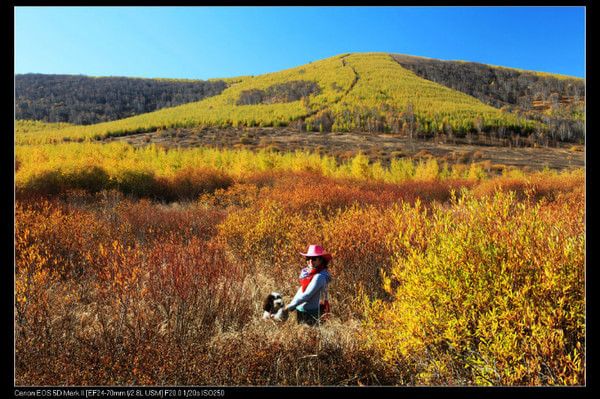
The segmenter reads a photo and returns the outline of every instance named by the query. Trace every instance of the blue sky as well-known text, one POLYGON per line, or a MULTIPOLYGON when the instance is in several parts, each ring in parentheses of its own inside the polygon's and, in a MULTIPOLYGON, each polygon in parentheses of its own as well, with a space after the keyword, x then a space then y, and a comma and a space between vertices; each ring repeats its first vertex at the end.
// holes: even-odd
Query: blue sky
POLYGON ((580 7, 330 7, 15 7, 15 73, 37 73, 80 74, 94 76, 116 76, 202 79, 264 74, 296 66, 347 52, 391 52, 449 60, 463 60, 516 68, 585 77, 585 7, 580 7))

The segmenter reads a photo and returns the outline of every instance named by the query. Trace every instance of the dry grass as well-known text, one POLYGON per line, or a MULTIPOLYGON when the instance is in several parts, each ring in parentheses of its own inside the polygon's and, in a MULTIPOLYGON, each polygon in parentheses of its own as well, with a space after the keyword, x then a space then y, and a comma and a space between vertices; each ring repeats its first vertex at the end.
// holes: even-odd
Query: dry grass
POLYGON ((528 166, 535 170, 540 170, 546 167, 559 170, 584 166, 583 146, 575 145, 552 148, 537 147, 511 148, 500 146, 494 146, 475 140, 471 145, 459 139, 456 143, 436 143, 431 140, 410 139, 398 135, 361 132, 347 132, 342 134, 338 132, 310 133, 290 128, 246 128, 202 128, 180 129, 185 139, 159 133, 144 133, 106 139, 131 142, 135 146, 141 146, 153 143, 168 147, 184 147, 213 146, 219 148, 244 148, 255 150, 270 148, 282 152, 303 149, 334 157, 339 161, 346 161, 360 152, 367 155, 371 162, 381 161, 383 165, 388 165, 391 159, 401 157, 417 159, 425 157, 433 157, 446 160, 451 164, 467 164, 472 161, 485 161, 518 167, 528 166), (571 160, 567 159, 567 154, 571 155, 571 160))
MULTIPOLYGON (((398 185, 320 177, 310 173, 254 173, 229 185, 201 195, 200 200, 167 204, 133 199, 115 191, 92 193, 82 191, 68 192, 55 196, 18 198, 16 209, 15 244, 16 383, 30 385, 401 385, 426 383, 426 377, 406 373, 408 362, 390 363, 369 341, 375 331, 369 329, 366 300, 390 300, 381 272, 391 273, 395 260, 410 253, 398 246, 398 239, 411 241, 415 257, 426 246, 424 230, 408 228, 429 219, 431 209, 448 208, 452 190, 471 189, 476 198, 486 198, 498 191, 515 190, 525 210, 539 199, 557 221, 569 206, 579 210, 584 198, 583 173, 516 175, 487 180, 437 180, 411 181, 398 185), (293 323, 277 324, 260 320, 262 300, 267 293, 278 289, 288 301, 297 289, 297 275, 303 264, 298 252, 312 242, 320 242, 333 253, 331 295, 333 317, 317 330, 293 323)), ((455 210, 459 216, 471 209, 466 205, 455 210)), ((437 379, 438 383, 453 384, 452 380, 437 379)), ((576 228, 563 234, 578 234, 576 228)))

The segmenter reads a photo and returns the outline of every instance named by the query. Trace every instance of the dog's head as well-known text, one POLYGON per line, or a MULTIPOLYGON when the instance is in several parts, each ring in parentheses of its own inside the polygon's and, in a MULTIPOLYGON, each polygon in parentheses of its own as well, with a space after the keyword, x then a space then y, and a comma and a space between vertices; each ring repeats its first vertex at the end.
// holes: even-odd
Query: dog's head
POLYGON ((277 292, 271 292, 265 299, 263 306, 263 310, 271 314, 277 313, 278 310, 284 307, 284 302, 281 294, 277 292))
POLYGON ((263 306, 263 320, 272 320, 280 322, 285 322, 288 318, 288 312, 285 308, 285 305, 281 294, 277 292, 271 292, 265 299, 263 306))

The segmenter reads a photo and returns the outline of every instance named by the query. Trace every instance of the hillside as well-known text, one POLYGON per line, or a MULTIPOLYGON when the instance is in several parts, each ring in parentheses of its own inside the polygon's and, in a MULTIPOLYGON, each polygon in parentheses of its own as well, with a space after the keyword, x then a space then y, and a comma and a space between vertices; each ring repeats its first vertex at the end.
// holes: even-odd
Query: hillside
POLYGON ((534 109, 539 102, 551 103, 555 98, 576 102, 585 98, 585 85, 582 79, 572 77, 486 65, 481 63, 458 61, 447 61, 397 54, 392 54, 393 59, 405 68, 413 71, 416 75, 470 95, 488 104, 498 108, 509 105, 518 106, 524 110, 534 109))
MULTIPOLYGON (((510 83, 488 85, 486 90, 480 90, 472 83, 479 81, 471 66, 466 63, 463 75, 469 79, 436 79, 445 68, 422 68, 423 63, 410 63, 398 56, 382 53, 358 53, 340 55, 279 72, 233 80, 220 94, 197 101, 113 121, 87 126, 74 126, 54 131, 18 134, 17 143, 94 139, 174 128, 185 128, 202 126, 219 127, 287 126, 308 131, 347 131, 387 132, 410 136, 431 137, 439 134, 455 137, 462 137, 472 134, 486 134, 498 137, 510 137, 515 135, 557 138, 557 127, 562 128, 559 138, 565 140, 580 140, 583 136, 583 111, 570 115, 561 114, 563 119, 574 123, 554 126, 549 114, 524 112, 516 101, 514 109, 498 109, 497 105, 514 99, 503 90, 495 91, 489 87, 509 87, 510 83), (463 80, 468 83, 461 85, 455 83, 463 80)), ((581 96, 580 80, 569 86, 568 79, 557 90, 581 96)), ((497 82, 527 81, 522 76, 529 76, 533 74, 523 72, 520 77, 510 72, 507 79, 499 78, 497 82)), ((539 76, 538 87, 551 87, 539 81, 557 81, 554 77, 539 76)), ((536 95, 535 87, 530 87, 527 92, 536 95)), ((450 64, 450 70, 456 70, 458 63, 450 64)), ((499 71, 495 76, 503 76, 499 71)))
POLYGON ((149 79, 118 77, 94 77, 71 75, 24 74, 15 76, 15 115, 17 120, 37 120, 47 122, 65 122, 84 125, 116 120, 139 114, 198 100, 221 93, 227 86, 226 82, 219 80, 210 81, 186 80, 149 79))
POLYGON ((493 66, 473 62, 455 61, 447 61, 395 54, 391 55, 399 64, 415 73, 416 75, 470 95, 489 105, 523 115, 530 119, 541 121, 548 125, 550 129, 563 134, 562 140, 584 138, 584 119, 585 81, 581 79, 567 76, 493 66))

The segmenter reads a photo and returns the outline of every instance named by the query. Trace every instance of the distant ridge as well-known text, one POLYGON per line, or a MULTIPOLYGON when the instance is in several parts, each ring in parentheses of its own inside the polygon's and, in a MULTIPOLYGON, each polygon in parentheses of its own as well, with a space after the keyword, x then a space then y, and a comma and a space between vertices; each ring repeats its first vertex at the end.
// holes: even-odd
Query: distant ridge
POLYGON ((354 53, 340 55, 274 73, 228 80, 227 87, 219 93, 203 99, 114 121, 87 126, 73 126, 51 132, 21 135, 23 142, 69 139, 91 139, 171 128, 206 126, 218 127, 237 126, 288 126, 307 131, 358 131, 430 136, 440 133, 458 136, 484 132, 500 135, 555 135, 562 140, 581 140, 584 135, 584 83, 582 79, 560 77, 548 74, 497 67, 468 62, 446 61, 386 53, 354 53))
POLYGON ((583 99, 585 95, 585 85, 583 79, 570 76, 495 66, 472 62, 460 61, 445 61, 429 58, 418 57, 399 54, 393 54, 392 57, 402 66, 412 71, 419 76, 473 96, 486 103, 498 108, 507 105, 515 105, 529 110, 534 101, 551 101, 551 96, 556 95, 560 98, 570 98, 583 99))
POLYGON ((65 122, 84 125, 116 120, 139 114, 198 100, 221 93, 227 86, 226 82, 219 80, 210 81, 175 79, 153 79, 126 77, 96 77, 77 75, 20 74, 15 76, 15 111, 16 119, 28 119, 49 122, 65 122))

